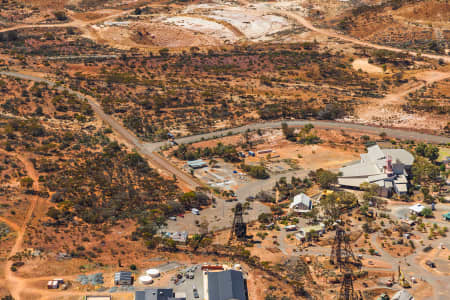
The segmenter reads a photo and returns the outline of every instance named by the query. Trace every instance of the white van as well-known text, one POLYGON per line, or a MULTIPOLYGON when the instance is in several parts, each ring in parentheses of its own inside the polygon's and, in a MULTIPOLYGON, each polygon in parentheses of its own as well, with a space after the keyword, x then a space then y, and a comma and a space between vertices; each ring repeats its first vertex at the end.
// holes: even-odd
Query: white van
POLYGON ((200 211, 198 209, 194 208, 191 209, 193 210, 191 210, 194 215, 200 215, 200 211))

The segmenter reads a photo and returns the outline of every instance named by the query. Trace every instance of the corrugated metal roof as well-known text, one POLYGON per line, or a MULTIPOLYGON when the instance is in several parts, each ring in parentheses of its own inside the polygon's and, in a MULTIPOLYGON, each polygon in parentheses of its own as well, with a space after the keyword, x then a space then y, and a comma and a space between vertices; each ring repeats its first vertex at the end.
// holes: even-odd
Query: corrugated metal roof
POLYGON ((405 176, 403 175, 398 176, 395 180, 394 179, 395 184, 406 184, 407 182, 407 180, 405 176))
POLYGON ((407 184, 402 184, 404 183, 399 184, 395 183, 395 187, 398 192, 402 192, 406 193, 407 191, 407 184))
POLYGON ((143 291, 136 291, 135 294, 135 300, 185 300, 185 298, 174 298, 174 296, 173 289, 155 288, 157 289, 147 289, 143 291))
POLYGON ((373 145, 375 146, 368 147, 368 153, 367 153, 369 160, 373 162, 380 159, 385 158, 385 155, 378 145, 373 145))
POLYGON ((383 153, 387 156, 389 156, 392 158, 392 162, 395 163, 397 160, 404 164, 408 166, 412 165, 414 161, 414 156, 409 152, 403 149, 382 149, 383 153))
POLYGON ((421 213, 424 208, 425 210, 425 206, 421 205, 423 204, 418 203, 414 205, 409 207, 409 209, 417 213, 421 213))
POLYGON ((342 177, 338 178, 338 184, 345 186, 356 187, 360 187, 361 184, 367 182, 367 178, 363 177, 353 177, 345 178, 342 177))
POLYGON ((370 182, 374 182, 388 178, 388 175, 384 173, 376 175, 368 176, 368 181, 370 182))
POLYGON ((232 299, 241 300, 247 300, 246 295, 245 287, 245 283, 242 274, 242 272, 234 270, 226 270, 228 271, 216 272, 208 272, 208 286, 209 300, 228 300, 232 299))
POLYGON ((381 172, 379 169, 375 164, 371 163, 366 164, 360 163, 361 164, 357 164, 341 168, 340 171, 341 172, 343 177, 360 177, 365 176, 363 177, 381 174, 381 172))
POLYGON ((296 207, 297 205, 302 204, 307 208, 310 209, 312 208, 312 202, 310 198, 306 194, 302 193, 295 196, 292 203, 291 202, 290 207, 291 209, 296 207))

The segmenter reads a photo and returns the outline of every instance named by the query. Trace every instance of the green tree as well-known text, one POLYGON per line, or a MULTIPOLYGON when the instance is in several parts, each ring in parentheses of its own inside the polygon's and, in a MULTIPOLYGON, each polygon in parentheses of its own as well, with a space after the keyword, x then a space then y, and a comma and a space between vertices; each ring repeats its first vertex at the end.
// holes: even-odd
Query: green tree
POLYGON ((338 197, 336 193, 331 193, 331 194, 324 196, 323 195, 320 199, 320 205, 322 208, 324 212, 325 218, 326 216, 331 223, 332 223, 339 219, 341 212, 340 214, 340 209, 338 203, 338 197))
POLYGON ((418 155, 425 157, 431 160, 431 161, 435 161, 439 156, 439 148, 431 144, 419 143, 416 148, 415 150, 418 155))
POLYGON ((20 182, 21 187, 27 189, 31 189, 33 186, 33 182, 34 182, 32 178, 28 177, 25 177, 21 179, 20 182))
POLYGON ((424 208, 421 213, 424 217, 428 218, 433 216, 433 212, 432 212, 431 208, 424 208))
POLYGON ((310 172, 311 177, 323 188, 329 188, 333 185, 337 183, 338 179, 338 174, 332 172, 327 170, 321 169, 319 169, 314 172, 310 172))
POLYGON ((426 158, 422 157, 417 157, 414 162, 411 171, 413 176, 413 180, 418 184, 425 182, 428 182, 434 180, 439 176, 440 172, 440 171, 439 167, 429 162, 426 158))

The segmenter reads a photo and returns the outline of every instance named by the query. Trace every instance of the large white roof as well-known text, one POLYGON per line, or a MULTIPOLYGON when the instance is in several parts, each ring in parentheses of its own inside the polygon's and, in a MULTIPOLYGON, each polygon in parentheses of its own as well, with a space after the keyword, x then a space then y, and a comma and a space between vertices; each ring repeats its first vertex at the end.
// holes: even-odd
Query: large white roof
POLYGON ((385 153, 383 153, 383 152, 378 145, 375 145, 367 148, 368 152, 367 154, 369 159, 374 162, 374 161, 385 158, 385 153))
POLYGON ((342 177, 367 177, 369 176, 381 174, 381 172, 379 168, 373 163, 360 163, 341 168, 340 171, 342 173, 342 177))
POLYGON ((306 206, 307 207, 311 207, 312 202, 311 201, 310 197, 303 193, 296 195, 293 200, 290 206, 291 209, 296 207, 298 204, 302 204, 306 206))
POLYGON ((414 300, 414 298, 410 293, 405 290, 399 290, 392 298, 392 300, 414 300))
POLYGON ((409 152, 403 149, 382 149, 383 153, 387 156, 390 156, 392 160, 392 163, 394 163, 398 160, 399 161, 405 165, 410 166, 413 164, 414 160, 414 156, 409 152))
POLYGON ((425 206, 421 205, 423 204, 418 203, 414 205, 409 207, 409 209, 417 213, 421 213, 424 208, 425 210, 425 206))
POLYGON ((364 183, 368 182, 366 177, 339 177, 338 180, 338 184, 344 186, 357 187, 359 188, 362 183, 364 183))

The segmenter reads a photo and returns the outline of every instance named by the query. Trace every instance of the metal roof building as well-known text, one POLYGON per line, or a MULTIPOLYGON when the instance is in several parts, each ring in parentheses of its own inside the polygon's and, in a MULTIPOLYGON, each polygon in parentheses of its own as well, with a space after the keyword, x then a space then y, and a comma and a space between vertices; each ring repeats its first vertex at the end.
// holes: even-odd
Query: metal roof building
POLYGON ((115 285, 131 285, 133 284, 133 280, 132 273, 128 271, 121 271, 114 274, 114 281, 115 285))
POLYGON ((153 289, 149 289, 142 291, 136 291, 135 294, 135 300, 186 300, 186 298, 175 298, 175 293, 174 295, 173 289, 157 288, 153 289))
POLYGON ((393 190, 398 194, 403 194, 407 193, 407 180, 406 176, 408 176, 407 170, 409 170, 414 161, 413 155, 404 149, 380 149, 379 145, 375 145, 367 148, 368 152, 360 155, 362 160, 358 163, 347 166, 340 169, 341 175, 338 179, 338 183, 342 186, 355 188, 359 188, 362 183, 370 183, 377 184, 381 188, 387 190, 393 190))
POLYGON ((419 203, 418 203, 414 205, 409 207, 409 210, 413 213, 418 214, 422 213, 422 212, 425 208, 426 207, 419 203))
POLYGON ((292 203, 290 204, 289 208, 294 211, 297 212, 306 212, 311 210, 312 208, 312 202, 310 198, 306 194, 302 193, 295 196, 292 203))
POLYGON ((211 300, 247 300, 246 284, 242 274, 242 272, 234 270, 228 270, 220 272, 208 272, 208 299, 211 300))
POLYGON ((189 161, 187 163, 189 167, 195 169, 202 168, 207 166, 207 163, 201 159, 197 160, 189 161))

